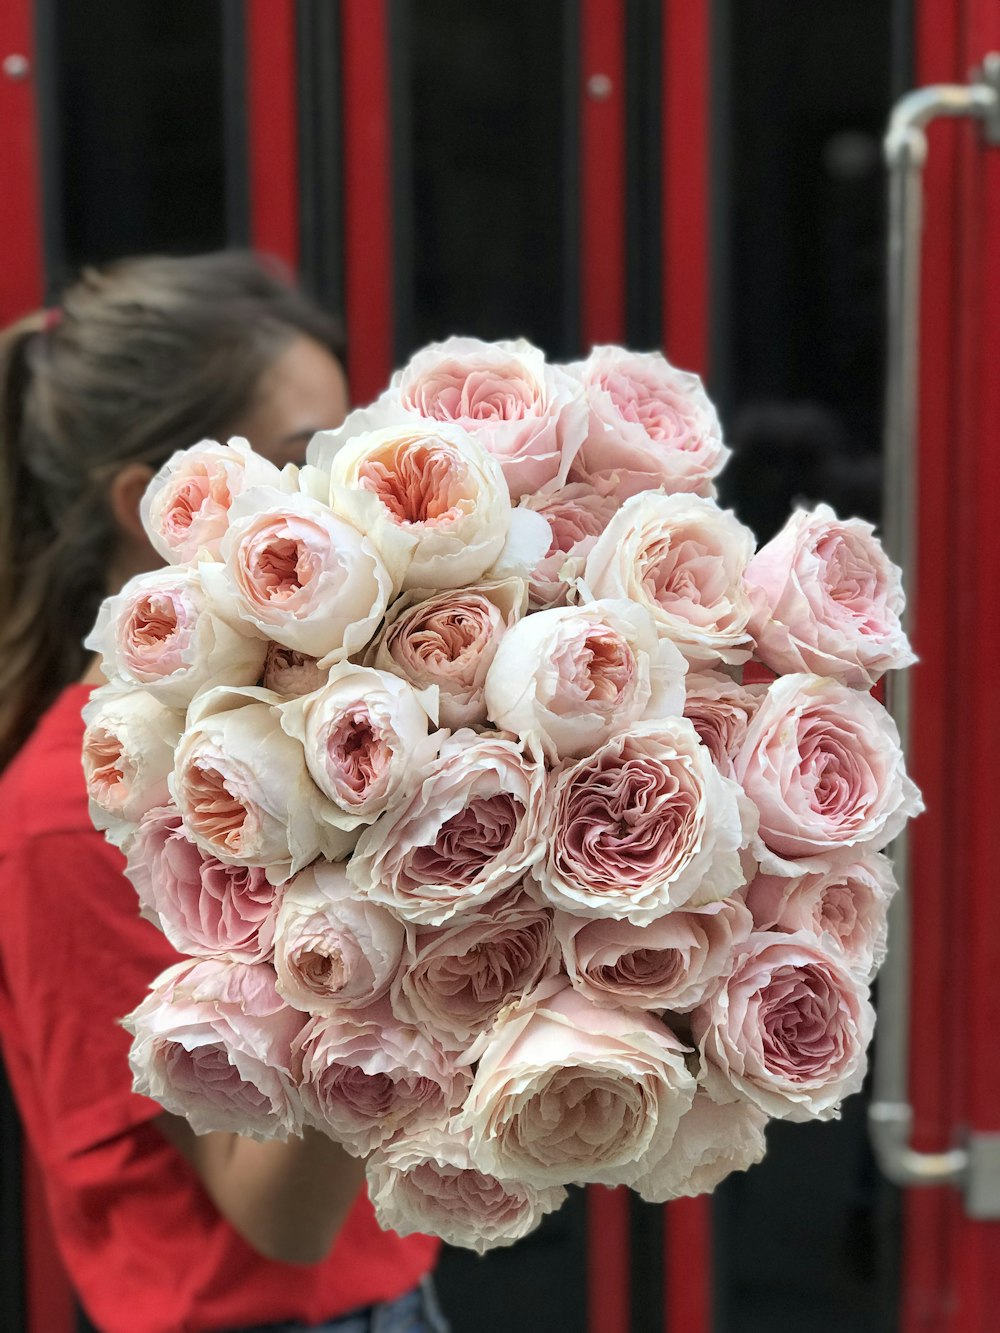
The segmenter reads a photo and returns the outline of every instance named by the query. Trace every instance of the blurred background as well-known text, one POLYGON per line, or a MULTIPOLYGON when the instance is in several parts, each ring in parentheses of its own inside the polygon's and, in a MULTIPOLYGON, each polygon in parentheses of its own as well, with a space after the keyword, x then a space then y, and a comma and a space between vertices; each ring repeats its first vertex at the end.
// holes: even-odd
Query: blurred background
MULTIPOLYGON (((720 493, 763 542, 780 527, 794 502, 827 500, 840 511, 880 520, 886 196, 881 140, 895 99, 926 77, 965 77, 967 43, 996 28, 997 5, 964 0, 503 0, 2 0, 1 29, 0 318, 52 301, 83 265, 124 255, 250 245, 279 256, 346 326, 352 394, 362 403, 419 344, 454 333, 531 339, 557 360, 578 357, 597 341, 664 349, 673 361, 704 373, 734 450, 720 493)), ((442 1298, 457 1333, 544 1333, 887 1333, 898 1328, 957 1330, 925 1292, 915 1297, 900 1194, 877 1172, 866 1134, 865 1098, 856 1097, 836 1124, 771 1126, 767 1161, 707 1199, 657 1209, 606 1190, 582 1194, 524 1243, 483 1259, 449 1252, 441 1268, 442 1298)), ((1 1326, 64 1333, 75 1319, 48 1243, 36 1184, 8 1108, 3 1131, 1 1326)), ((928 1242, 940 1256, 952 1241, 939 1228, 928 1242)), ((965 1328, 997 1333, 988 1315, 965 1328)))

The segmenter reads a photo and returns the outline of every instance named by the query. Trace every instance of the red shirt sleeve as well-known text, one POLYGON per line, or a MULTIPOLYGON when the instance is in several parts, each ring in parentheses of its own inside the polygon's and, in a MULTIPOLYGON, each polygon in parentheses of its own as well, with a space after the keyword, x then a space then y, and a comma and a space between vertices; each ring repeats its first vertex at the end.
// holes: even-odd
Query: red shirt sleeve
POLYGON ((128 1054, 131 1039, 119 1021, 140 1002, 153 979, 179 957, 155 926, 140 917, 135 892, 124 875, 124 857, 95 830, 42 831, 21 842, 17 855, 6 862, 5 873, 20 882, 8 882, 4 895, 4 977, 11 1022, 36 1093, 42 1141, 62 1155, 77 1154, 161 1113, 158 1104, 132 1093, 128 1054))

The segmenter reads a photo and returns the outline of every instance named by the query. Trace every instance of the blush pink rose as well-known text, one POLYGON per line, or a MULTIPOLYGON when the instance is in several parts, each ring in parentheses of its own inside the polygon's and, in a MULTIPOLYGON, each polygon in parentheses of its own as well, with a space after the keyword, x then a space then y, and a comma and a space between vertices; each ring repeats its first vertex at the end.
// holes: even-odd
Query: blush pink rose
POLYGON ((692 1101, 696 1084, 685 1063, 685 1048, 660 1021, 647 1013, 597 1006, 573 990, 566 978, 551 978, 505 1013, 469 1054, 479 1056, 475 1079, 457 1124, 469 1132, 472 1161, 482 1172, 541 1188, 574 1183, 631 1184, 654 1167, 668 1151, 680 1119, 692 1101))
POLYGON ((874 1013, 868 998, 867 986, 811 935, 763 932, 752 935, 735 961, 735 968, 692 1016, 693 1033, 703 1056, 705 1088, 720 1103, 744 1097, 766 1114, 796 1121, 836 1117, 842 1099, 860 1089, 865 1073, 865 1054, 874 1026, 874 1013))
POLYGON ((550 493, 543 492, 524 498, 522 505, 543 516, 549 524, 551 536, 547 550, 531 572, 529 584, 529 606, 532 612, 565 604, 571 582, 582 574, 588 554, 618 507, 618 497, 602 495, 585 484, 572 484, 550 493))
POLYGON ((905 602, 899 568, 889 561, 869 524, 859 519, 840 520, 829 506, 820 504, 812 512, 796 509, 780 533, 759 550, 749 565, 745 577, 755 601, 751 626, 760 660, 776 673, 809 672, 837 679, 848 686, 868 690, 888 670, 906 667, 916 660, 900 622, 905 602))
POLYGON ((184 715, 165 706, 146 691, 112 684, 94 690, 83 710, 85 726, 82 759, 92 821, 111 843, 119 846, 149 809, 167 803, 168 783, 174 760, 174 750, 184 724, 184 715))
POLYGON ((887 943, 887 916, 889 903, 897 887, 890 860, 882 854, 875 853, 855 859, 825 874, 813 874, 791 879, 783 876, 758 875, 746 889, 746 901, 758 930, 812 932, 842 949, 851 967, 867 980, 871 979, 885 958, 887 943))
POLYGON ((503 634, 525 613, 527 602, 526 584, 512 577, 430 595, 423 593, 405 594, 390 607, 383 630, 365 660, 380 671, 394 672, 420 691, 437 687, 439 719, 443 727, 458 728, 486 722, 485 681, 503 634))
POLYGON ((555 929, 572 986, 596 1003, 661 1011, 686 1012, 700 1005, 721 976, 730 969, 735 950, 748 939, 754 920, 739 897, 729 897, 697 908, 676 910, 637 926, 626 920, 595 920, 555 913, 555 929))
POLYGON ((564 370, 546 363, 543 354, 524 339, 490 343, 471 338, 454 338, 422 348, 396 376, 376 407, 383 411, 397 409, 435 422, 457 422, 500 462, 513 501, 544 488, 560 487, 587 431, 587 409, 580 387, 564 370))
POLYGON ((176 566, 145 573, 130 580, 118 594, 105 600, 85 646, 100 654, 107 679, 142 687, 169 707, 184 710, 196 694, 220 684, 253 685, 260 678, 267 646, 258 638, 241 632, 219 616, 203 590, 199 566, 176 566))
POLYGON ((285 697, 294 698, 318 689, 326 682, 328 673, 319 667, 317 659, 272 641, 267 647, 261 682, 263 687, 285 697))
POLYGON ((270 959, 275 929, 275 890, 261 869, 227 864, 203 852, 187 836, 179 810, 170 804, 149 811, 122 847, 127 857, 126 873, 136 889, 143 914, 158 925, 172 945, 183 955, 216 956, 244 963, 256 963, 270 959))
POLYGON ((750 721, 754 715, 767 687, 760 684, 744 686, 717 672, 705 672, 699 674, 689 673, 685 683, 686 693, 683 715, 691 721, 702 743, 709 750, 716 765, 726 777, 735 778, 734 758, 742 748, 750 721))
POLYGON ((440 733, 430 734, 431 723, 436 722, 436 697, 433 691, 418 691, 393 673, 340 662, 331 668, 326 683, 313 693, 287 702, 281 709, 281 724, 286 733, 301 743, 310 775, 331 804, 323 815, 332 825, 348 831, 373 822, 418 783, 425 768, 436 755, 440 745, 440 733))
POLYGON ((692 1197, 711 1192, 734 1171, 745 1171, 762 1160, 767 1149, 764 1132, 768 1117, 751 1104, 744 1101, 718 1103, 703 1089, 699 1088, 692 1104, 681 1119, 670 1150, 654 1170, 635 1183, 636 1191, 649 1203, 664 1203, 677 1197, 692 1197))
POLYGON ((459 425, 407 419, 400 424, 372 430, 370 411, 354 412, 339 430, 315 435, 309 447, 310 462, 329 475, 329 501, 333 509, 370 536, 386 562, 397 588, 453 588, 482 578, 499 557, 507 541, 511 522, 511 504, 503 474, 497 461, 459 425))
POLYGON ((446 1243, 474 1250, 480 1255, 493 1248, 509 1245, 535 1229, 544 1215, 559 1209, 567 1196, 562 1187, 535 1188, 516 1180, 503 1181, 477 1170, 472 1163, 467 1135, 448 1128, 429 1129, 416 1136, 401 1138, 372 1155, 367 1167, 368 1189, 380 1226, 399 1235, 430 1234, 441 1237, 446 1243))
POLYGON ((754 548, 753 535, 728 511, 720 510, 714 502, 691 495, 668 495, 658 492, 638 494, 622 506, 597 540, 587 558, 580 591, 590 599, 630 597, 652 614, 660 634, 672 640, 694 667, 740 664, 749 658, 753 646, 748 626, 752 608, 743 579, 754 548))
POLYGON ((465 1049, 479 1032, 489 1027, 502 1008, 532 988, 540 979, 559 971, 560 957, 553 930, 552 914, 518 892, 493 901, 477 913, 462 915, 452 924, 439 929, 411 928, 402 966, 393 984, 393 1010, 435 1036, 446 1048, 465 1049))
POLYGON ((252 626, 260 636, 318 659, 324 667, 363 649, 377 629, 392 591, 391 579, 372 540, 320 501, 302 493, 286 494, 274 488, 258 487, 243 493, 232 505, 230 526, 219 547, 223 563, 203 566, 202 581, 222 613, 252 626))
POLYGON ((720 775, 688 720, 676 718, 637 724, 606 742, 589 757, 562 765, 551 782, 540 821, 547 834, 546 855, 531 871, 531 880, 542 900, 573 915, 620 919, 642 925, 680 907, 698 905, 728 896, 745 883, 740 852, 752 835, 753 813, 736 784, 720 775))
POLYGON ((274 959, 279 993, 294 1007, 315 1014, 330 1013, 367 1006, 385 994, 398 973, 404 944, 404 927, 388 910, 355 895, 341 866, 318 860, 295 877, 282 892, 275 933, 274 959))
POLYGON ((540 758, 514 741, 495 735, 459 731, 443 743, 439 757, 425 770, 422 783, 407 798, 362 833, 346 870, 357 891, 416 925, 441 926, 459 914, 477 910, 519 882, 544 851, 543 798, 546 777, 540 758))
POLYGON ((229 525, 229 512, 234 498, 246 488, 259 485, 277 486, 280 475, 278 469, 266 459, 254 453, 246 439, 235 437, 225 444, 207 440, 172 455, 149 484, 141 504, 141 515, 145 529, 156 551, 171 564, 194 560, 202 553, 214 557, 218 555, 219 545, 229 525))
POLYGON ((653 619, 643 608, 625 599, 608 599, 571 607, 553 608, 530 615, 508 629, 498 647, 484 684, 487 715, 498 728, 523 736, 536 735, 549 760, 586 755, 612 735, 639 720, 681 714, 687 665, 679 650, 666 639, 659 639, 653 619))
POLYGON ((881 850, 923 806, 918 790, 906 774, 896 726, 884 708, 869 696, 825 678, 795 673, 775 680, 760 704, 736 761, 736 776, 760 813, 759 836, 753 851, 764 873, 788 876, 826 872, 863 852, 881 850))
POLYGON ((467 1070, 459 1067, 428 1035, 395 1019, 386 1001, 364 1009, 311 1018, 297 1040, 296 1051, 300 1075, 299 1088, 307 1122, 327 1134, 352 1155, 364 1156, 401 1135, 411 1135, 444 1122, 462 1105, 471 1080, 467 1070))
POLYGON ((158 976, 145 1000, 122 1022, 133 1037, 130 1058, 135 1093, 152 1098, 166 1110, 186 1118, 196 1133, 231 1132, 259 1140, 282 1139, 301 1132, 302 1114, 292 1075, 292 1043, 305 1020, 303 1015, 285 1005, 276 992, 273 971, 268 965, 206 959, 180 962, 158 976))
POLYGON ((712 480, 721 470, 730 452, 723 444, 719 419, 697 375, 674 368, 660 353, 637 353, 615 346, 595 347, 587 361, 567 367, 583 386, 589 407, 588 435, 573 464, 570 481, 581 481, 624 499, 648 489, 712 495, 712 480))

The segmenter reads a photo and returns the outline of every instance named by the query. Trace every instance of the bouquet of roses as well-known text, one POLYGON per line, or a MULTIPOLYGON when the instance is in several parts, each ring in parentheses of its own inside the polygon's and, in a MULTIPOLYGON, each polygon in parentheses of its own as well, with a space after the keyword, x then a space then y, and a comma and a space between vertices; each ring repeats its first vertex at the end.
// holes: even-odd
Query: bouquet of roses
POLYGON ((800 510, 764 548, 712 495, 728 450, 700 381, 655 355, 602 346, 580 365, 552 366, 531 345, 456 339, 420 351, 376 404, 312 440, 305 465, 278 470, 239 441, 200 444, 169 459, 146 492, 143 522, 168 567, 136 578, 104 604, 91 638, 109 681, 88 702, 84 763, 95 821, 124 852, 142 909, 183 955, 129 1018, 135 1087, 204 1132, 222 1129, 269 1139, 316 1127, 368 1162, 369 1191, 382 1225, 483 1249, 519 1238, 562 1201, 569 1183, 627 1184, 651 1202, 704 1191, 762 1158, 767 1118, 829 1118, 861 1083, 874 1019, 867 987, 883 956, 892 870, 882 851, 920 806, 890 716, 867 692, 883 672, 914 660, 900 625, 901 581, 866 523, 800 510), (741 683, 752 659, 767 669, 773 683, 741 683))

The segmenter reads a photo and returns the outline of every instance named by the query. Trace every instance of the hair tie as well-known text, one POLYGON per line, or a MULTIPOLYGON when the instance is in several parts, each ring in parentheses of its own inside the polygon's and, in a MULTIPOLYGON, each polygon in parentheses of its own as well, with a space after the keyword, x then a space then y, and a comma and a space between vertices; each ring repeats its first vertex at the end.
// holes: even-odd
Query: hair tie
POLYGON ((63 311, 60 306, 45 308, 43 315, 43 322, 42 326, 43 332, 50 332, 61 324, 63 317, 63 311))

